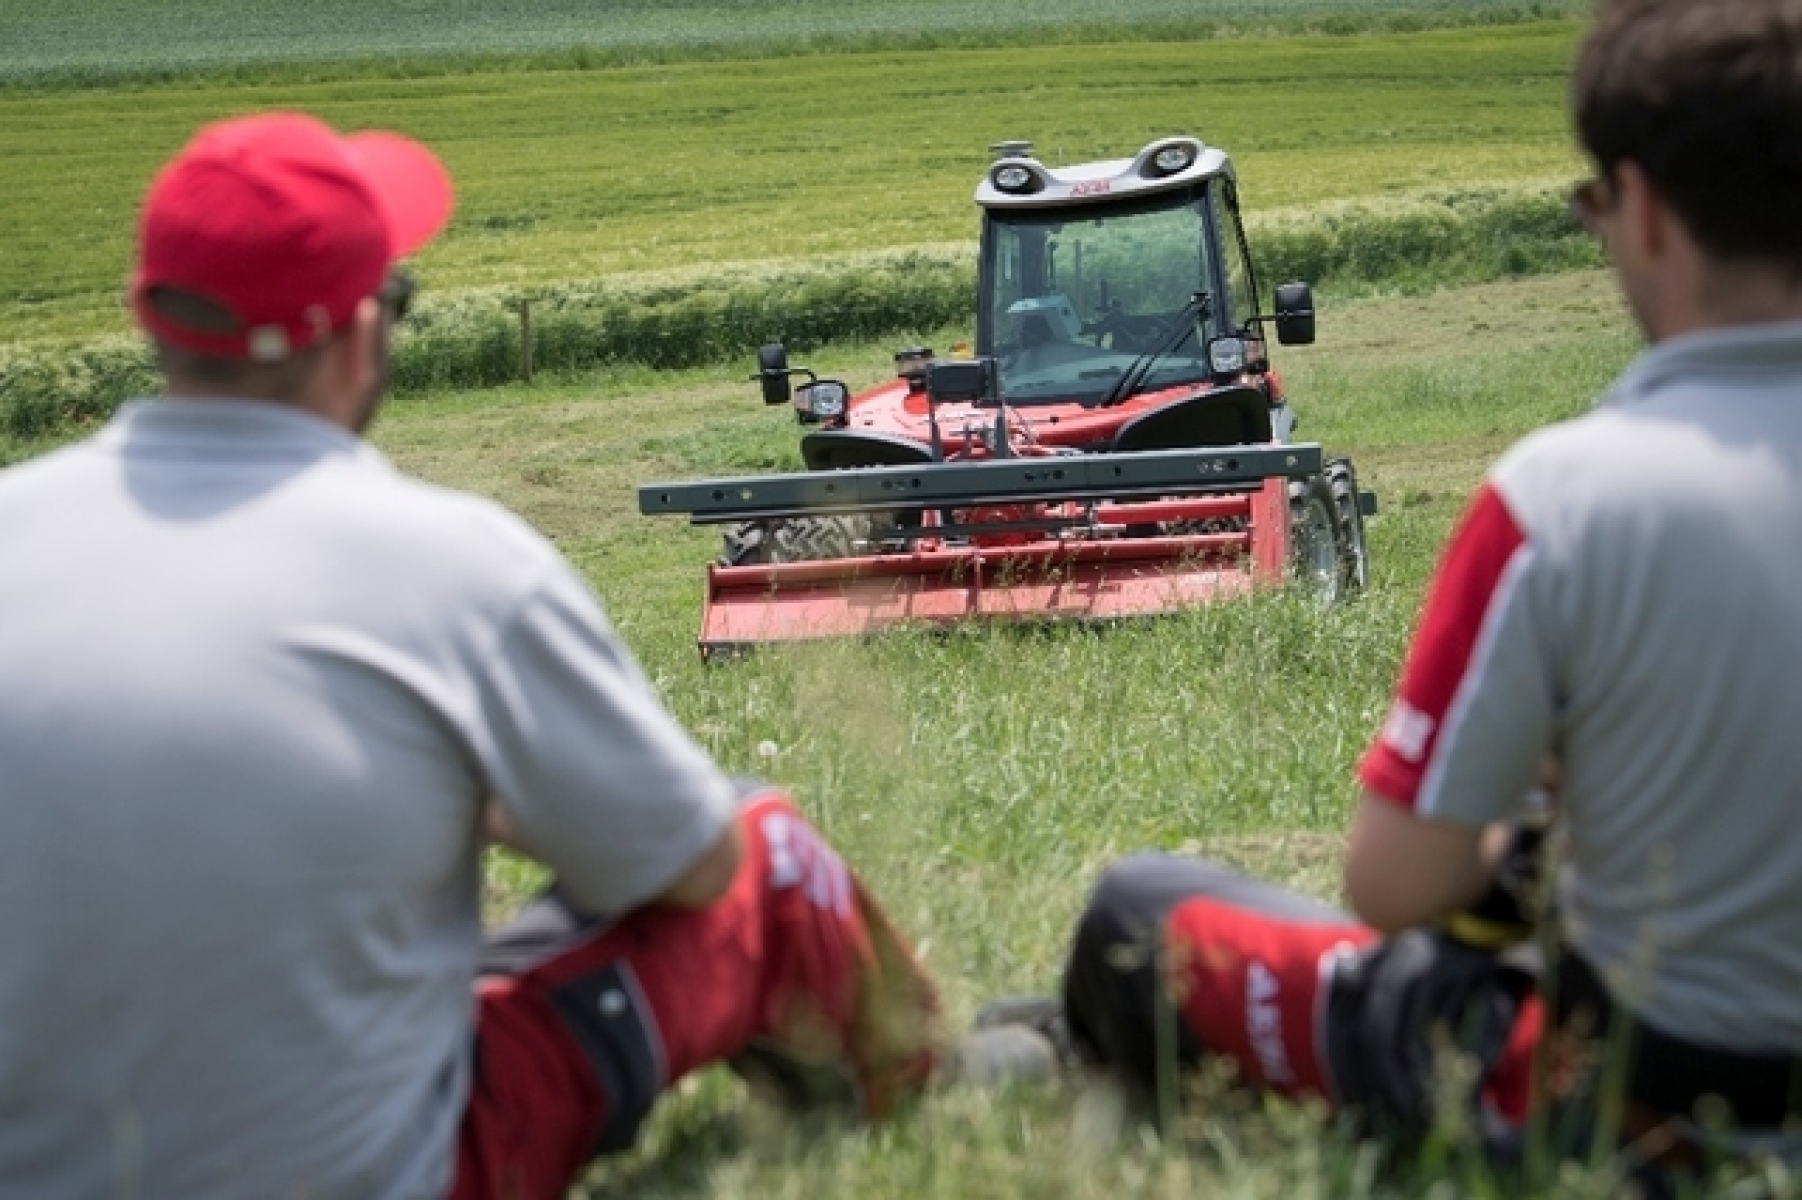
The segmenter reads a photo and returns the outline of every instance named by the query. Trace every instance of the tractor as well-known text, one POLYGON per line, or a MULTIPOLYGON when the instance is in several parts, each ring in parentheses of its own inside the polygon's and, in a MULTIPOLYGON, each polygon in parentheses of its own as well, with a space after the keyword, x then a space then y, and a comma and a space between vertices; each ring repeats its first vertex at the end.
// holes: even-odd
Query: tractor
POLYGON ((700 646, 704 656, 770 642, 868 633, 899 624, 948 624, 974 620, 1108 619, 1173 611, 1273 583, 1302 587, 1328 605, 1364 588, 1368 571, 1363 519, 1376 510, 1347 459, 1324 460, 1320 446, 1291 441, 1297 419, 1267 353, 1266 324, 1284 346, 1314 342, 1312 287, 1296 282, 1274 288, 1272 311, 1264 311, 1229 156, 1193 136, 1155 139, 1131 158, 1048 168, 1024 141, 1000 144, 974 195, 982 213, 975 341, 943 355, 919 346, 896 353, 894 380, 861 393, 790 362, 782 344, 763 346, 756 375, 766 404, 790 407, 801 425, 805 472, 643 485, 639 510, 727 526, 721 558, 710 567, 700 646))

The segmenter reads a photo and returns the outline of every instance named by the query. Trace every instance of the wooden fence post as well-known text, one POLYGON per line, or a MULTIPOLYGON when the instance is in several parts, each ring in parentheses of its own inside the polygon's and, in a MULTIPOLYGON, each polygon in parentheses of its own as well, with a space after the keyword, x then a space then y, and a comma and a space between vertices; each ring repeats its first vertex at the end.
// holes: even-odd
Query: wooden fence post
POLYGON ((531 331, 530 300, 523 298, 519 302, 519 308, 521 331, 521 368, 523 381, 528 384, 532 382, 533 372, 533 352, 531 331))

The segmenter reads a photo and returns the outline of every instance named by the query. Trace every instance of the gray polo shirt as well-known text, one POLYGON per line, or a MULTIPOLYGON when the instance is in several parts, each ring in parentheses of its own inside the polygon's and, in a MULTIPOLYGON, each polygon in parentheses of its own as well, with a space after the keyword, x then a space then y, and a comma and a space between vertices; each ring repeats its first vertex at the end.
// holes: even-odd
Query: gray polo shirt
POLYGON ((656 892, 720 835, 733 810, 731 786, 670 719, 577 578, 549 544, 495 504, 405 479, 357 437, 298 412, 255 402, 135 402, 92 440, 0 473, 0 1171, 0 1196, 434 1196, 446 1189, 467 1080, 472 976, 479 938, 478 812, 492 795, 580 902, 596 912, 626 911, 656 892))
POLYGON ((1426 815, 1473 824, 1507 817, 1531 783, 1542 751, 1562 755, 1570 863, 1561 885, 1568 938, 1648 1021, 1679 1036, 1742 1051, 1802 1053, 1802 323, 1714 331, 1673 340, 1645 352, 1592 414, 1528 437, 1499 461, 1451 544, 1431 592, 1389 721, 1363 767, 1367 786, 1426 815))

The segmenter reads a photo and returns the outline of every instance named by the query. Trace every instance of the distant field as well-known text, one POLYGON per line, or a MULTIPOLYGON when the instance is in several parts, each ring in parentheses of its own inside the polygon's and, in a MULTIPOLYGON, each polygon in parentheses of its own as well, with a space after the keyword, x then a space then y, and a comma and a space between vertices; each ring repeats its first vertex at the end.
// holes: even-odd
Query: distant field
POLYGON ((439 148, 458 180, 461 206, 449 232, 417 266, 432 291, 639 275, 725 263, 796 261, 881 248, 969 241, 977 228, 971 194, 993 140, 1030 136, 1049 162, 1128 153, 1156 134, 1190 130, 1234 153, 1254 220, 1272 211, 1438 190, 1548 183, 1578 172, 1565 135, 1564 84, 1577 30, 1569 21, 1406 34, 864 53, 614 68, 146 85, 35 93, 0 91, 0 153, 9 174, 0 199, 0 343, 124 330, 117 294, 127 269, 134 211, 151 173, 200 123, 231 113, 275 107, 305 107, 344 127, 390 126, 416 134, 439 148))
POLYGON ((1580 12, 1579 0, 1173 0, 1044 0, 1012 5, 953 0, 579 0, 416 0, 402 3, 320 0, 305 4, 258 0, 88 0, 64 5, 34 0, 0 0, 0 84, 87 83, 125 77, 152 77, 199 69, 217 71, 328 63, 372 66, 435 59, 526 56, 601 61, 785 52, 827 44, 854 46, 949 44, 1058 37, 1143 37, 1154 27, 1190 32, 1315 28, 1337 31, 1512 20, 1580 12))

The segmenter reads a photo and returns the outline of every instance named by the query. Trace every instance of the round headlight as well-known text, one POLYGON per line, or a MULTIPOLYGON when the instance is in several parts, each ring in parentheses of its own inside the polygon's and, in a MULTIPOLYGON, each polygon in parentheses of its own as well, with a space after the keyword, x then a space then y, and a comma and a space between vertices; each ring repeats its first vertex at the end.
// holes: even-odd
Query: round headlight
POLYGON ((1157 168, 1166 173, 1173 174, 1188 168, 1193 161, 1192 150, 1186 146, 1171 146, 1159 151, 1153 160, 1157 168))
POLYGON ((1243 339, 1235 337, 1222 337, 1213 340, 1209 346, 1210 365, 1214 374, 1223 376, 1240 374, 1245 368, 1247 348, 1243 339))
POLYGON ((1017 166, 1004 166, 996 170, 993 177, 996 187, 1002 191, 1017 192, 1026 190, 1032 182, 1032 174, 1026 167, 1017 166))

